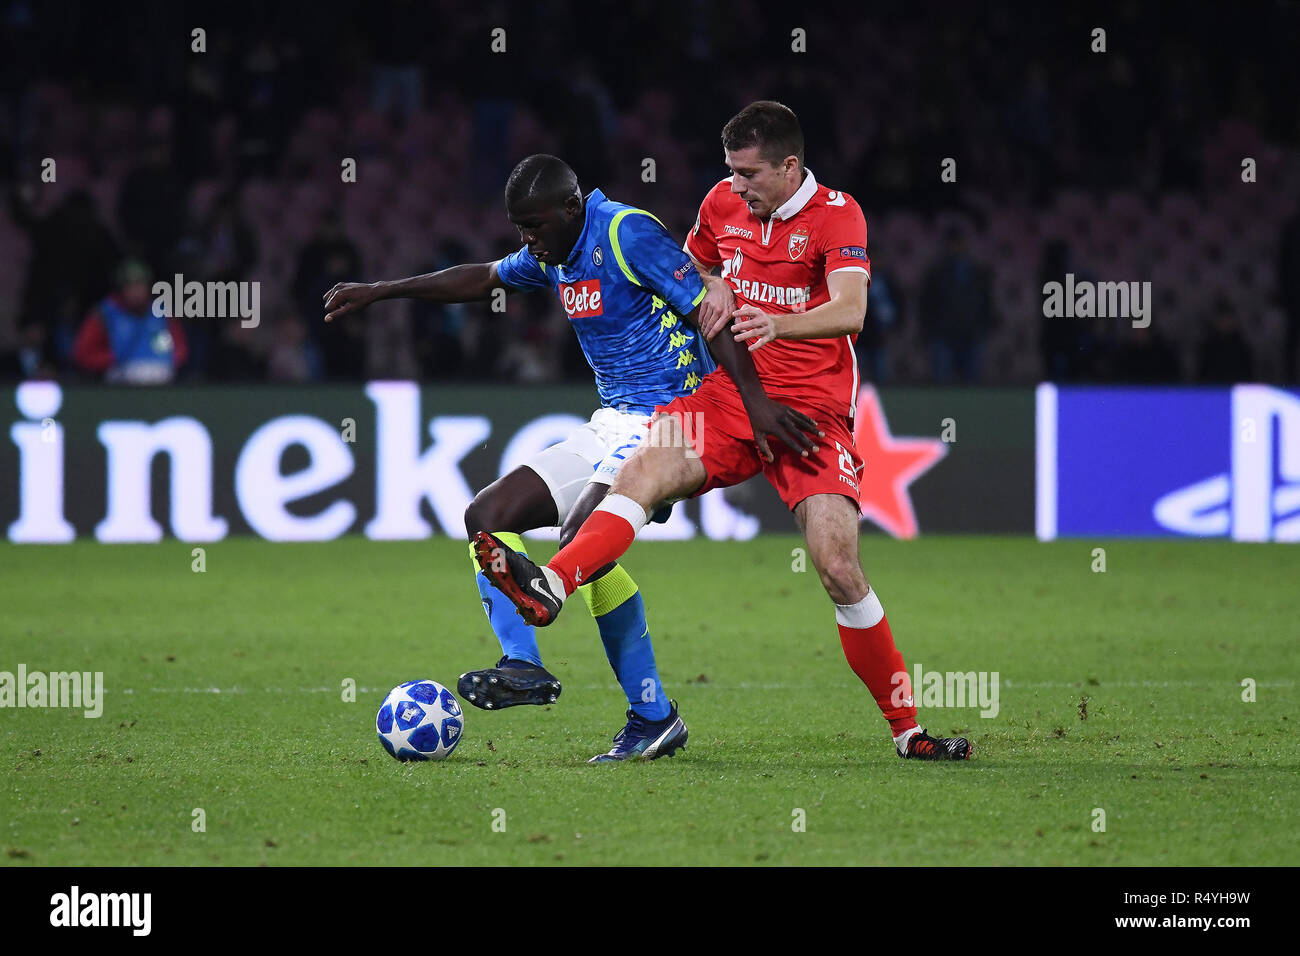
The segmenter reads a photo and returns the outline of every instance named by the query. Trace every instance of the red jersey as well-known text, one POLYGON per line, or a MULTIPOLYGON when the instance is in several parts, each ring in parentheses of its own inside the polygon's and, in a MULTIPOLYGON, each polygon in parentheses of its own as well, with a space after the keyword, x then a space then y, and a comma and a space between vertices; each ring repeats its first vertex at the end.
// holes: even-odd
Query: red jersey
MULTIPOLYGON (((751 305, 769 314, 802 313, 830 301, 826 278, 835 271, 854 271, 870 277, 870 262, 866 251, 867 231, 863 213, 851 195, 819 185, 809 169, 798 190, 766 221, 758 219, 731 189, 731 178, 722 180, 707 195, 684 247, 698 262, 710 268, 722 266, 721 275, 732 283, 738 306, 751 305)), ((751 354, 764 388, 772 398, 794 398, 847 418, 854 414, 859 377, 853 345, 857 335, 845 335, 830 339, 773 340, 751 354)))

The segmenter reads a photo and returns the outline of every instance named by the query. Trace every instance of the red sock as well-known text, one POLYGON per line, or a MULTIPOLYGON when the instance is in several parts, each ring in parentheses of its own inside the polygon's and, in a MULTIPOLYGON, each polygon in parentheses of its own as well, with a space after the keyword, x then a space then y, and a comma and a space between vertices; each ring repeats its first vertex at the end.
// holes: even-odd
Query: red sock
POLYGON ((572 594, 590 573, 619 558, 629 549, 636 536, 636 529, 624 518, 605 510, 596 510, 588 517, 575 536, 547 565, 563 579, 567 594, 572 594))
POLYGON ((869 628, 854 628, 842 624, 838 625, 843 650, 849 665, 871 692, 895 736, 917 726, 913 690, 903 657, 896 647, 887 618, 883 617, 878 623, 869 628))

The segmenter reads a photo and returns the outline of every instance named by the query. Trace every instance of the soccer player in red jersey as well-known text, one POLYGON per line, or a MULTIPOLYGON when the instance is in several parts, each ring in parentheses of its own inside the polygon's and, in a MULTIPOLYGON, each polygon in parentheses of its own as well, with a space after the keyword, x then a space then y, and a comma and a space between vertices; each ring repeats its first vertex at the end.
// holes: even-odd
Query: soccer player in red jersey
POLYGON ((710 339, 729 328, 735 340, 747 343, 765 393, 817 421, 819 438, 811 449, 779 444, 761 451, 745 413, 747 388, 720 369, 706 376, 698 390, 657 409, 648 439, 624 465, 607 496, 549 564, 540 568, 484 532, 476 537, 476 556, 486 575, 532 625, 548 625, 588 574, 623 555, 655 509, 665 502, 740 483, 761 471, 794 513, 823 586, 834 603, 842 647, 849 664, 873 696, 890 728, 899 756, 920 759, 967 759, 972 747, 966 738, 934 738, 918 725, 910 680, 880 601, 863 573, 858 553, 860 459, 854 442, 852 422, 859 378, 853 344, 865 316, 870 275, 866 223, 859 205, 847 194, 819 184, 803 162, 804 140, 796 115, 780 103, 759 100, 731 119, 721 131, 726 163, 733 173, 708 192, 685 247, 702 275, 718 271, 733 287, 738 308, 702 329, 710 339))

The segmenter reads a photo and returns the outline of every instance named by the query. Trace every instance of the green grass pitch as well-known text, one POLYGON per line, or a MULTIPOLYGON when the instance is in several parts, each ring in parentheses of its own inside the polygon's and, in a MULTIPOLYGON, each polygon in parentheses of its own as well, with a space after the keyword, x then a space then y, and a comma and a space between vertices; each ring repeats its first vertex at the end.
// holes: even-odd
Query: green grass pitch
POLYGON ((397 764, 379 747, 372 719, 386 690, 407 678, 430 677, 452 687, 458 674, 499 656, 473 588, 466 546, 453 540, 385 544, 352 537, 325 544, 281 545, 240 538, 206 546, 206 572, 192 571, 191 544, 0 546, 0 671, 103 671, 106 690, 103 717, 55 709, 0 709, 0 865, 156 864, 442 864, 1219 865, 1296 864, 1299 813, 1300 548, 1212 542, 1086 541, 1046 543, 1012 538, 863 539, 864 562, 911 669, 999 672, 999 714, 982 719, 977 709, 922 709, 921 721, 935 733, 969 735, 977 749, 970 763, 932 764, 899 761, 875 705, 843 661, 832 612, 813 572, 792 571, 797 537, 771 536, 744 543, 639 543, 625 563, 644 591, 663 680, 692 731, 680 755, 646 764, 587 766, 623 722, 624 702, 604 659, 594 624, 579 601, 540 639, 565 692, 554 706, 487 713, 467 707, 466 732, 453 757, 439 764, 397 764), (1105 547, 1106 572, 1093 572, 1095 547, 1105 547), (344 680, 356 681, 357 701, 343 700, 344 680), (1245 678, 1255 682, 1255 701, 1243 701, 1245 678))

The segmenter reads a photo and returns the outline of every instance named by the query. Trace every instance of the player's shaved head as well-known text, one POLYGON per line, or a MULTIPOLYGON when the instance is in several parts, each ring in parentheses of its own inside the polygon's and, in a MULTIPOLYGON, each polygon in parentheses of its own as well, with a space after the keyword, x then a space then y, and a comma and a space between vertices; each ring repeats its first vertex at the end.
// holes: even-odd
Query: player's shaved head
POLYGON ((542 264, 559 264, 565 262, 575 246, 585 224, 585 203, 574 171, 562 160, 552 155, 536 154, 526 158, 515 167, 506 183, 505 196, 508 218, 520 231, 521 238, 542 264))
POLYGON ((522 205, 555 207, 564 205, 572 196, 581 200, 581 193, 576 175, 569 165, 557 157, 546 154, 534 154, 521 161, 510 174, 506 184, 505 195, 507 208, 516 208, 522 205))
POLYGON ((801 168, 804 161, 804 140, 800 124, 793 111, 779 102, 765 100, 752 103, 728 121, 722 131, 721 139, 724 149, 733 153, 756 147, 761 158, 775 167, 790 156, 795 156, 801 168))

